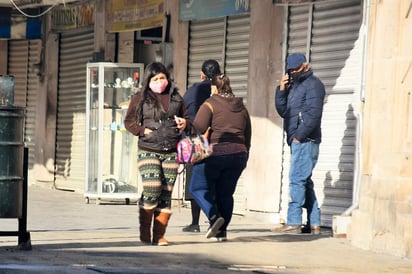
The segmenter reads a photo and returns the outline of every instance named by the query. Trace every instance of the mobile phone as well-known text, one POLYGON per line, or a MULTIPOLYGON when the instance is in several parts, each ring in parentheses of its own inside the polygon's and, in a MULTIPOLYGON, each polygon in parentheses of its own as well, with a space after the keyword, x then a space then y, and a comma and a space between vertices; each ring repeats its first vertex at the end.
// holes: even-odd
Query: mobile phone
POLYGON ((287 89, 290 88, 291 84, 292 86, 292 79, 291 74, 288 70, 287 75, 288 73, 288 81, 286 85, 286 87, 287 89))

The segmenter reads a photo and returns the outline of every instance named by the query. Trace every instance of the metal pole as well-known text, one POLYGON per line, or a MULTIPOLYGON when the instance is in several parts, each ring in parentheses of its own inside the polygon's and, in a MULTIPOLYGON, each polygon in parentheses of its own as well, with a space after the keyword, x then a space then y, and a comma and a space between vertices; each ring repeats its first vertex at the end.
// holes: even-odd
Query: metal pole
POLYGON ((18 248, 21 250, 31 250, 32 248, 31 243, 30 234, 27 230, 27 215, 28 181, 27 179, 28 175, 28 148, 26 147, 24 148, 23 167, 23 191, 22 196, 23 200, 22 207, 22 215, 20 219, 19 217, 18 223, 19 221, 18 227, 19 225, 18 240, 18 248))

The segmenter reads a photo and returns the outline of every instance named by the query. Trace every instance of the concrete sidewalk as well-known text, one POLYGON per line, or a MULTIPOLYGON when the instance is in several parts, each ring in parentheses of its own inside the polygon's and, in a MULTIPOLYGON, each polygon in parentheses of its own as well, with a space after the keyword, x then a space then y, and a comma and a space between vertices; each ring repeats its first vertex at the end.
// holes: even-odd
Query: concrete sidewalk
MULTIPOLYGON (((117 203, 85 204, 82 194, 50 189, 33 185, 29 187, 28 210, 28 229, 31 235, 32 251, 17 250, 17 237, 0 237, 0 273, 372 273, 412 273, 412 260, 364 251, 351 246, 346 239, 333 238, 330 230, 324 228, 320 236, 304 235, 282 235, 273 233, 269 229, 274 226, 252 217, 234 216, 228 231, 228 242, 219 243, 206 239, 204 235, 208 226, 203 215, 201 219, 201 233, 184 233, 181 229, 190 222, 190 209, 183 207, 175 207, 166 235, 171 245, 164 247, 144 245, 139 242, 137 206, 117 203)), ((1 231, 17 231, 17 219, 0 219, 1 231)))

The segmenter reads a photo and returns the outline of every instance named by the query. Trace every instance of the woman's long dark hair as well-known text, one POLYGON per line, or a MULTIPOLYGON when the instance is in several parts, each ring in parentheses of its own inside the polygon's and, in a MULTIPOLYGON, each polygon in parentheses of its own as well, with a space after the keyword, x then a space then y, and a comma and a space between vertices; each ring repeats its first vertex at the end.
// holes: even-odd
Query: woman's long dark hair
POLYGON ((216 86, 219 95, 226 96, 232 96, 234 95, 232 91, 232 89, 230 85, 230 81, 229 77, 225 74, 218 74, 213 77, 212 80, 211 84, 216 86))
POLYGON ((170 74, 166 67, 162 63, 156 62, 150 64, 146 67, 142 84, 142 99, 138 104, 136 109, 136 113, 137 121, 142 121, 143 113, 142 115, 143 108, 143 104, 146 102, 154 105, 154 111, 153 115, 155 120, 161 119, 164 110, 157 98, 154 92, 153 93, 149 87, 149 85, 152 77, 160 73, 165 74, 169 83, 165 90, 170 89, 171 85, 170 74))

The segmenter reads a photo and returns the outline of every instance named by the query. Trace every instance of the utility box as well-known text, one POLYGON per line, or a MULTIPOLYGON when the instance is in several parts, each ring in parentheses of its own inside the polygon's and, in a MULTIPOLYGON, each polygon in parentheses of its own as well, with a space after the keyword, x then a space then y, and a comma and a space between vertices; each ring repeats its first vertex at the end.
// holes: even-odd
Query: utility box
POLYGON ((141 63, 118 63, 98 62, 87 64, 86 136, 85 197, 85 202, 89 203, 90 199, 96 199, 97 205, 103 200, 111 201, 124 200, 128 205, 131 200, 138 200, 137 148, 137 138, 126 130, 124 123, 131 97, 140 90, 145 66, 141 63))

